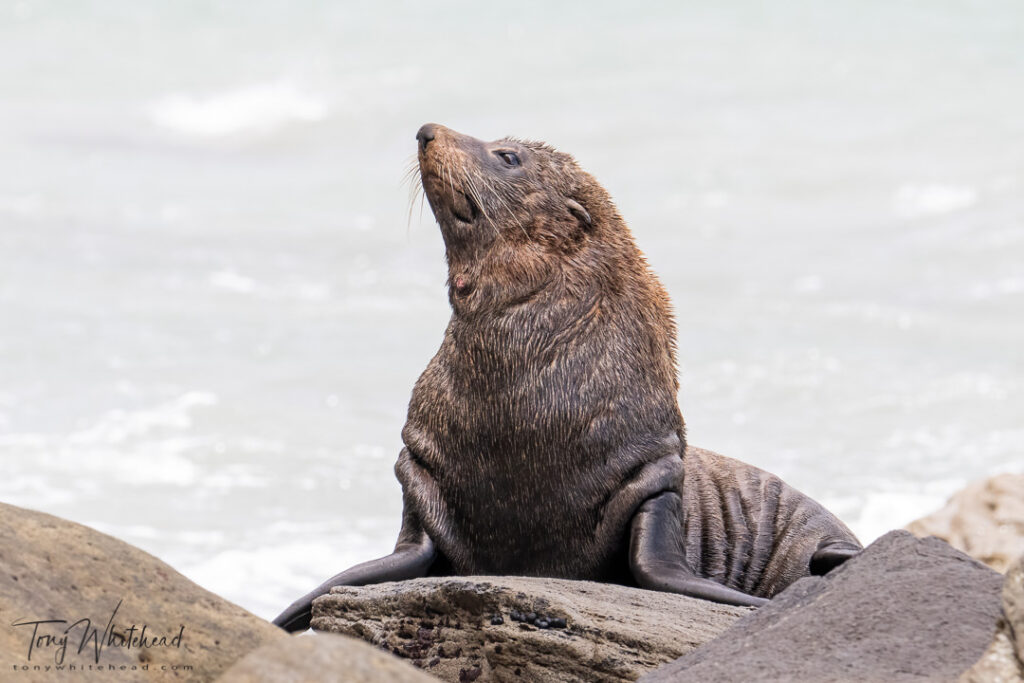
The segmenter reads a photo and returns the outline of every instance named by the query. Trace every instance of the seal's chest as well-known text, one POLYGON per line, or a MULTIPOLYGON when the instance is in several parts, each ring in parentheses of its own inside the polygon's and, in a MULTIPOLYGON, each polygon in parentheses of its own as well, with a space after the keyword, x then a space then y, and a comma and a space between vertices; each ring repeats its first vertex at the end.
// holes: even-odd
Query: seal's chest
POLYGON ((448 492, 452 518, 458 520, 459 536, 471 561, 466 565, 485 569, 489 573, 548 576, 568 576, 578 574, 578 556, 586 550, 592 557, 596 551, 591 547, 599 513, 601 496, 588 485, 590 480, 575 468, 560 466, 550 454, 504 451, 492 457, 478 456, 476 471, 465 471, 454 481, 447 481, 439 487, 448 492), (566 553, 577 555, 570 573, 566 560, 566 553))
POLYGON ((594 518, 570 491, 533 481, 531 486, 494 487, 492 496, 475 499, 457 514, 470 563, 476 573, 581 578, 580 558, 586 558, 594 567, 584 568, 583 575, 595 575, 605 559, 594 545, 594 518))

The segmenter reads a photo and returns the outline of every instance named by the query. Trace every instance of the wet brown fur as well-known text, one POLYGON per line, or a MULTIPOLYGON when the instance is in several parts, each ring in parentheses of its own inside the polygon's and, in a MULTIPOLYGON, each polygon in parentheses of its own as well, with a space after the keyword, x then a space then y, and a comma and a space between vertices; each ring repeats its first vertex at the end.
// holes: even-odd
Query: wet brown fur
POLYGON ((440 553, 431 573, 535 575, 631 583, 627 554, 631 518, 644 501, 667 490, 679 493, 679 543, 693 572, 754 595, 770 596, 807 572, 810 555, 825 543, 859 545, 849 531, 823 508, 768 473, 709 452, 686 448, 684 421, 678 408, 674 321, 669 297, 638 248, 608 193, 569 156, 543 144, 507 138, 489 144, 439 126, 419 155, 420 180, 445 240, 452 315, 440 348, 414 387, 396 473, 403 486, 405 513, 400 545, 427 531, 440 553), (498 152, 516 153, 522 165, 508 166, 498 152))

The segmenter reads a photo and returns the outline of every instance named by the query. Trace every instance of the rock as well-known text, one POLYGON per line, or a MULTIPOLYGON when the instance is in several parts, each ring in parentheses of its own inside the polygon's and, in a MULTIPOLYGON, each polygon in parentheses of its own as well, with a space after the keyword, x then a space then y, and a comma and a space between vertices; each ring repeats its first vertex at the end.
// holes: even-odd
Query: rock
POLYGON ((1024 556, 1021 556, 1007 574, 1002 591, 1002 618, 995 636, 990 646, 974 666, 960 678, 962 683, 1001 683, 1024 682, 1024 556))
POLYGON ((1007 574, 1002 591, 1003 611, 1004 619, 1012 630, 1014 637, 1014 646, 1019 660, 1024 663, 1024 556, 1021 556, 1007 574))
POLYGON ((1024 474, 1010 474, 1006 473, 972 483, 951 497, 943 508, 908 525, 905 529, 920 537, 934 535, 999 571, 1004 573, 1011 563, 1024 552, 1024 474))
POLYGON ((606 584, 525 577, 450 577, 422 579, 360 587, 340 587, 313 602, 313 629, 356 636, 405 658, 444 680, 459 683, 513 680, 527 682, 600 681, 633 680, 645 671, 684 654, 719 634, 751 608, 725 606, 676 595, 606 584))
POLYGON ((884 535, 860 554, 824 577, 801 578, 763 607, 739 621, 714 641, 640 679, 646 683, 700 681, 705 683, 744 681, 954 681, 979 658, 991 641, 1000 613, 1001 575, 935 538, 917 539, 903 530, 884 535))
POLYGON ((205 590, 149 554, 95 530, 45 514, 0 504, 0 624, 0 663, 8 672, 13 665, 19 681, 53 681, 59 674, 55 667, 63 665, 68 673, 89 672, 100 667, 117 681, 211 681, 247 652, 263 643, 288 637, 282 630, 205 590), (150 640, 164 638, 151 647, 141 647, 138 641, 126 648, 125 637, 144 637, 150 640), (64 620, 60 623, 40 624, 33 642, 34 620, 64 620), (58 640, 67 629, 69 637, 63 650, 58 640), (30 643, 34 644, 29 660, 30 643))
POLYGON ((409 663, 356 639, 330 634, 294 636, 275 640, 251 652, 235 664, 218 679, 218 683, 302 683, 312 681, 324 683, 377 683, 384 681, 391 683, 437 683, 437 679, 421 671, 409 663))

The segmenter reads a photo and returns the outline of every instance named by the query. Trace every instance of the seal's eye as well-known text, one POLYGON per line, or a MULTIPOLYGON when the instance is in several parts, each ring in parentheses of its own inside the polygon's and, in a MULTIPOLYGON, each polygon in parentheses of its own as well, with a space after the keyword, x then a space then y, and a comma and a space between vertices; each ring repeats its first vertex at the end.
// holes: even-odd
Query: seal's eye
POLYGON ((519 158, 514 152, 498 151, 494 153, 500 157, 507 166, 512 167, 519 166, 521 163, 519 158))

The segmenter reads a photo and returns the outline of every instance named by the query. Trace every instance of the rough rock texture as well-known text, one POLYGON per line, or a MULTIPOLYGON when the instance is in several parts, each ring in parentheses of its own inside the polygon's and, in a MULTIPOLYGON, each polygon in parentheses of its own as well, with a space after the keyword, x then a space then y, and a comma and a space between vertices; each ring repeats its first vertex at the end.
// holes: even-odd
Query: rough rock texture
POLYGON ((971 484, 951 497, 943 508, 908 525, 907 530, 920 537, 934 535, 999 571, 1005 572, 1011 563, 1024 552, 1024 474, 1001 474, 971 484))
POLYGON ((296 636, 271 642, 251 652, 233 666, 218 679, 219 683, 437 683, 437 679, 421 671, 409 663, 356 639, 330 634, 296 636))
POLYGON ((1021 662, 1024 662, 1024 556, 1022 556, 1008 573, 1002 590, 1003 612, 1004 618, 1012 632, 1014 645, 1017 655, 1021 662))
MULTIPOLYGON (((287 637, 282 630, 205 590, 149 554, 92 529, 45 514, 0 504, 0 669, 20 681, 52 681, 61 675, 52 668, 58 665, 59 644, 37 640, 29 662, 28 655, 33 625, 13 626, 17 622, 57 619, 68 623, 40 625, 37 637, 60 637, 71 624, 85 617, 92 621, 71 627, 63 661, 64 666, 97 667, 95 642, 103 646, 98 657, 106 678, 121 681, 207 681, 215 678, 248 651, 266 642, 287 637), (144 624, 147 638, 167 637, 168 645, 145 648, 117 646, 121 636, 104 636, 114 610, 112 634, 139 636, 144 624), (180 647, 175 647, 170 640, 181 633, 180 647), (87 640, 81 653, 77 650, 83 639, 87 640), (133 624, 138 629, 132 634, 126 632, 133 624)), ((63 675, 73 675, 70 667, 63 675)))
POLYGON ((954 681, 979 658, 991 641, 1000 613, 1001 575, 935 538, 919 540, 903 530, 886 534, 859 555, 826 576, 802 578, 756 612, 739 621, 716 640, 640 679, 649 683, 659 681, 744 682, 765 681, 954 681))
POLYGON ((645 671, 676 658, 718 635, 751 609, 721 605, 676 595, 598 583, 519 577, 464 577, 420 579, 372 586, 338 588, 313 602, 313 629, 357 636, 408 659, 444 680, 462 683, 492 681, 602 681, 633 680, 645 671), (512 619, 513 612, 540 615, 567 622, 564 628, 544 628, 512 619))
POLYGON ((1024 555, 1011 568, 1006 577, 1002 592, 1002 602, 1003 616, 994 639, 988 649, 978 662, 960 678, 962 683, 1011 683, 1024 682, 1024 555))
POLYGON ((1024 683, 1024 669, 1015 653, 1012 641, 1005 623, 1001 623, 993 641, 981 658, 959 679, 961 683, 1024 683))

